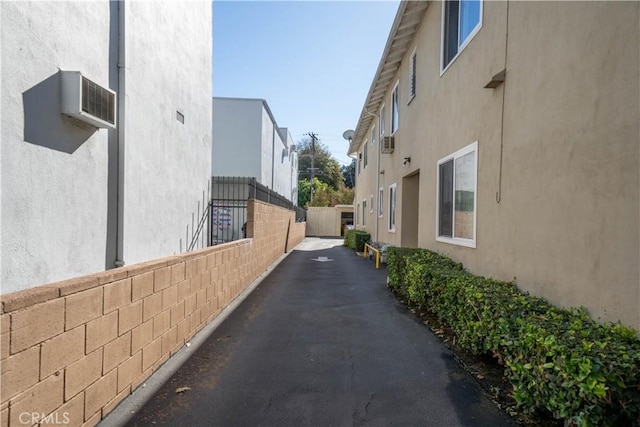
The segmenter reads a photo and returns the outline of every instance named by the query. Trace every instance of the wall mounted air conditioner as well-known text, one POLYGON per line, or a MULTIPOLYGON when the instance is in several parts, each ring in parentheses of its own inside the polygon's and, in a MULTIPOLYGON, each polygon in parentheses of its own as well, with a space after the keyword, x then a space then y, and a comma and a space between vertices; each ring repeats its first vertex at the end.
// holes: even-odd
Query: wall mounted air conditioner
POLYGON ((109 89, 101 86, 86 78, 79 71, 61 71, 61 112, 66 115, 70 116, 99 128, 116 128, 116 93, 109 89))
POLYGON ((382 154, 388 154, 393 153, 394 149, 394 137, 392 136, 384 136, 382 139, 381 143, 380 148, 382 154))

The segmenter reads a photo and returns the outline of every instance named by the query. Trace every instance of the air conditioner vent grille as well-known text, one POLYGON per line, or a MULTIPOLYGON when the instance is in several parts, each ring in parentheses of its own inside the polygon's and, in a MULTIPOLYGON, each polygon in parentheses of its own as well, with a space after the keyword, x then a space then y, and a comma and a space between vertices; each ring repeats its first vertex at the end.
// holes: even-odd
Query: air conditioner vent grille
POLYGON ((104 121, 113 125, 115 124, 115 119, 114 115, 115 111, 114 105, 115 101, 115 95, 110 91, 100 86, 83 76, 82 79, 82 111, 83 111, 104 121))
POLYGON ((384 137, 383 137, 380 145, 380 149, 382 154, 388 154, 393 153, 395 147, 394 146, 394 137, 392 136, 386 136, 384 137))

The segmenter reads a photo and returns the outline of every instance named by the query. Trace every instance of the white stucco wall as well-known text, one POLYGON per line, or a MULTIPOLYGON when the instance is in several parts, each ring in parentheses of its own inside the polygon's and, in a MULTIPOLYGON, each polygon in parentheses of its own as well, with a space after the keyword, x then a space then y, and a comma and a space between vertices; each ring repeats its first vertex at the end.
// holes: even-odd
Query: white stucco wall
POLYGON ((124 261, 129 264, 177 253, 187 245, 187 225, 191 226, 193 216, 206 191, 211 172, 212 74, 212 18, 211 3, 199 1, 187 2, 135 2, 128 2, 127 23, 127 74, 126 83, 127 103, 125 183, 124 261), (184 114, 184 124, 177 120, 176 110, 184 114))
POLYGON ((213 131, 212 176, 241 176, 254 177, 262 184, 291 200, 297 203, 297 160, 292 164, 292 159, 298 155, 290 152, 289 147, 294 143, 288 128, 279 128, 265 100, 245 98, 224 98, 216 97, 213 101, 213 131), (292 198, 293 186, 296 190, 295 197, 292 198), (284 149, 286 153, 283 158, 284 149))
POLYGON ((297 153, 291 151, 291 146, 295 144, 290 132, 287 128, 280 128, 280 134, 286 136, 286 140, 282 140, 282 146, 276 146, 274 182, 274 190, 280 194, 297 203, 297 197, 293 197, 293 189, 297 187, 297 162, 293 159, 297 159, 297 153))
POLYGON ((80 71, 99 84, 109 86, 110 3, 106 2, 37 2, 0 2, 2 75, 1 137, 3 152, 1 160, 0 226, 1 266, 0 293, 7 293, 44 283, 104 269, 107 221, 107 165, 108 131, 83 126, 59 113, 59 69, 80 71))
POLYGON ((275 130, 275 126, 266 108, 262 108, 261 123, 261 174, 258 178, 260 182, 271 189, 273 189, 272 175, 273 163, 273 146, 283 145, 282 144, 278 134, 275 130))
POLYGON ((126 10, 126 87, 124 227, 124 261, 128 264, 177 253, 187 245, 186 230, 206 191, 211 171, 211 77, 212 23, 210 2, 0 2, 2 74, 2 145, 0 197, 0 293, 5 293, 111 268, 115 257, 115 222, 116 132, 83 125, 60 114, 59 70, 77 70, 96 83, 117 90, 118 5, 123 3, 126 10), (184 125, 176 120, 176 110, 185 115, 184 125))
POLYGON ((262 101, 257 99, 216 98, 213 101, 213 125, 212 176, 241 176, 261 178, 260 161, 262 101))

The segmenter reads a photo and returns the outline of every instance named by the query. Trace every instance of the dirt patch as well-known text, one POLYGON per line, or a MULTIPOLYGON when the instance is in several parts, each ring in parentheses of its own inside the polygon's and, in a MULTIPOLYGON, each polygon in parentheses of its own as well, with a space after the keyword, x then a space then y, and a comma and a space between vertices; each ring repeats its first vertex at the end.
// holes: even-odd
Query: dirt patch
POLYGON ((492 399, 496 405, 508 414, 519 424, 529 426, 552 427, 563 427, 563 421, 554 419, 549 412, 540 411, 530 415, 524 414, 518 409, 512 394, 512 386, 504 375, 505 367, 495 358, 489 355, 476 355, 456 344, 455 336, 451 328, 439 321, 435 313, 428 310, 419 310, 409 304, 399 295, 392 291, 398 301, 406 306, 454 353, 456 359, 461 366, 472 375, 492 399))

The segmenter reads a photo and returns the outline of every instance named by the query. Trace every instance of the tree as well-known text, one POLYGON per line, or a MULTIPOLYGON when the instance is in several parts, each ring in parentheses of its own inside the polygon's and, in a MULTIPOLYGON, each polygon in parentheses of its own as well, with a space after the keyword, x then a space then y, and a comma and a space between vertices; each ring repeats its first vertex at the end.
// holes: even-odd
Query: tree
POLYGON ((316 177, 315 180, 313 201, 311 198, 311 181, 307 179, 301 180, 299 181, 298 192, 298 205, 305 207, 327 207, 334 206, 338 204, 353 204, 354 190, 343 186, 337 190, 330 187, 326 183, 322 182, 316 177))
POLYGON ((351 189, 355 187, 356 162, 353 158, 349 165, 342 165, 341 170, 343 177, 343 181, 346 187, 351 189))
MULTIPOLYGON (((320 181, 325 183, 334 189, 338 189, 344 184, 340 165, 338 161, 332 157, 330 152, 326 146, 320 141, 316 140, 315 147, 315 175, 320 181)), ((311 179, 311 167, 312 143, 311 138, 306 137, 297 143, 299 161, 298 165, 299 173, 301 179, 311 179)))
POLYGON ((345 168, 351 168, 351 177, 355 176, 355 162, 350 166, 342 167, 338 161, 332 157, 327 147, 321 142, 316 140, 314 153, 311 138, 305 138, 298 143, 299 163, 298 205, 305 207, 329 207, 338 204, 352 204, 354 195, 353 188, 353 179, 350 180, 351 186, 345 185, 345 168), (311 197, 311 155, 314 154, 314 190, 313 197, 311 197))

